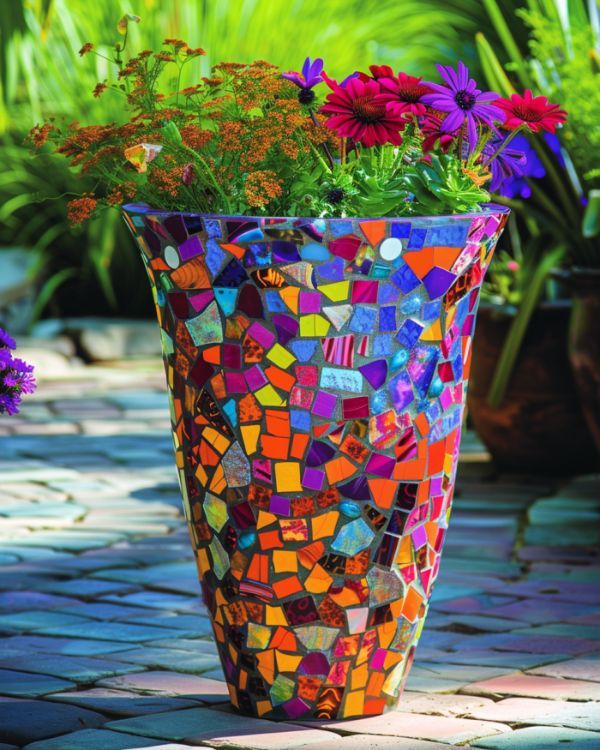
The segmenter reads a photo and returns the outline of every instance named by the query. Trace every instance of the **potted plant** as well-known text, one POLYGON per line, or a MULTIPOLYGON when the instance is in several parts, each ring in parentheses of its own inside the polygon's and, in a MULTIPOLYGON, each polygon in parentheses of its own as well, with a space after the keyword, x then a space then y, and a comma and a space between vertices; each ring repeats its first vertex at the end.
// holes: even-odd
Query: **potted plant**
POLYGON ((570 112, 565 127, 534 142, 523 138, 519 146, 530 154, 529 165, 524 174, 504 183, 495 199, 513 208, 509 237, 511 241, 513 272, 505 264, 498 275, 493 273, 489 296, 496 309, 486 314, 503 354, 493 357, 480 349, 474 363, 472 389, 469 394, 474 422, 493 454, 504 463, 549 469, 579 471, 597 467, 600 450, 599 354, 594 326, 599 310, 598 291, 600 272, 600 157, 600 81, 598 15, 596 3, 572 2, 562 7, 552 2, 542 4, 531 2, 516 12, 530 31, 529 50, 521 50, 495 0, 485 0, 485 5, 504 47, 507 74, 483 34, 476 39, 489 84, 516 101, 514 85, 529 86, 552 98, 559 97, 570 112), (575 378, 567 366, 569 354, 575 378))
MULTIPOLYGON (((144 51, 126 61, 119 47, 117 84, 131 115, 127 121, 88 126, 44 124, 31 132, 37 144, 50 138, 75 166, 99 179, 100 191, 69 201, 69 215, 78 223, 104 204, 120 206, 140 249, 152 287, 163 344, 178 474, 201 583, 233 705, 244 713, 275 719, 352 717, 378 714, 397 703, 421 633, 449 519, 479 290, 510 209, 488 203, 486 184, 498 168, 511 175, 513 163, 503 155, 513 133, 502 129, 512 104, 478 88, 465 66, 439 67, 441 82, 430 82, 378 65, 337 82, 324 73, 322 60, 306 60, 301 71, 282 73, 269 63, 221 63, 195 85, 179 90, 180 71, 204 53, 170 38, 159 52, 144 51)), ((549 122, 562 122, 565 115, 556 105, 546 105, 549 122)))

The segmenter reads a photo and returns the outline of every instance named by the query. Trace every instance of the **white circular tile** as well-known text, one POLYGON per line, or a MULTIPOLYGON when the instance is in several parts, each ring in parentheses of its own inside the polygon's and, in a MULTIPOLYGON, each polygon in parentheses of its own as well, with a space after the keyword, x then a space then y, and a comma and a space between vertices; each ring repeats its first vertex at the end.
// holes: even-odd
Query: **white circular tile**
POLYGON ((384 240, 381 244, 379 250, 382 259, 388 261, 393 261, 401 255, 403 247, 400 239, 393 237, 391 237, 384 240))
POLYGON ((174 269, 178 268, 180 264, 180 259, 177 250, 173 246, 169 245, 164 248, 164 259, 168 266, 174 269))

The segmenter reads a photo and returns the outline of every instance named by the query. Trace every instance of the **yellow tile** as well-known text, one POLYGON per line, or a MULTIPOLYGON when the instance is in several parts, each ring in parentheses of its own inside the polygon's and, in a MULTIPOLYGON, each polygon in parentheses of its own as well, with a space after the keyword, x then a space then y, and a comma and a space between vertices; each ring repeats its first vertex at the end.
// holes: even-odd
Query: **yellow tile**
POLYGON ((303 584, 307 592, 314 594, 325 593, 330 587, 333 581, 333 579, 321 565, 317 563, 303 584))
POLYGON ((352 670, 351 671, 351 690, 358 690, 365 687, 367 683, 369 674, 369 668, 367 663, 366 663, 352 670))
POLYGON ((314 313, 305 315, 300 318, 300 336, 303 337, 326 336, 330 328, 330 324, 328 320, 319 314, 314 313))
POLYGON ((254 395, 262 406, 275 406, 280 407, 286 405, 286 401, 282 398, 272 385, 268 384, 256 391, 254 395))
POLYGON ((341 281, 333 283, 319 286, 319 291, 321 292, 331 300, 335 302, 339 302, 347 300, 349 296, 350 281, 341 281))
POLYGON ((206 426, 202 432, 202 437, 218 452, 223 455, 229 447, 232 442, 214 429, 214 428, 206 426))
POLYGON ((334 535, 336 525, 339 517, 339 512, 335 511, 330 511, 324 514, 311 518, 312 530, 312 536, 313 540, 319 539, 325 537, 334 535))
POLYGON ((275 648, 275 654, 277 666, 279 672, 295 672, 303 658, 301 655, 294 655, 280 651, 275 648))
POLYGON ((289 572, 297 572, 298 568, 298 561, 295 551, 273 550, 273 565, 276 573, 289 572))
POLYGON ((283 611, 282 607, 276 606, 265 605, 265 621, 267 625, 288 625, 287 620, 283 611))
POLYGON ((259 718, 269 712, 272 708, 272 703, 268 700, 262 700, 256 702, 256 708, 259 718))
POLYGON ((269 351, 267 354, 267 358, 275 364, 283 369, 287 369, 292 363, 296 361, 296 357, 277 342, 269 351))
POLYGON ((261 510, 259 510, 257 521, 257 531, 270 525, 278 520, 277 516, 271 513, 261 510))
POLYGON ((343 715, 345 717, 358 716, 362 714, 364 709, 364 697, 365 695, 364 690, 358 690, 349 693, 346 698, 343 715))
POLYGON ((299 294, 300 290, 299 287, 289 286, 279 290, 280 296, 289 309, 296 314, 298 314, 298 306, 299 294))
POLYGON ((442 333, 440 321, 441 320, 437 319, 426 329, 422 333, 419 340, 426 341, 440 341, 442 338, 442 333))
POLYGON ((274 467, 276 486, 278 492, 302 492, 302 487, 300 477, 300 464, 296 462, 275 462, 274 467))
POLYGON ((258 440, 260 435, 260 425, 242 425, 240 428, 245 449, 246 455, 251 455, 256 452, 258 440))

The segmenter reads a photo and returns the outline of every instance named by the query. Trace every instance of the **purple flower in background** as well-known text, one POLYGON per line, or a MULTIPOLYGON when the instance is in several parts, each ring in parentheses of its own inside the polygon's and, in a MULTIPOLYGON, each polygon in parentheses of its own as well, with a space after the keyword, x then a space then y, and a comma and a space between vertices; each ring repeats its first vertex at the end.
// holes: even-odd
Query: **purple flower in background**
POLYGON ((22 395, 33 393, 36 387, 36 383, 33 373, 33 366, 19 358, 13 357, 11 350, 15 348, 15 341, 7 332, 0 328, 0 414, 5 413, 12 415, 18 413, 22 395))
POLYGON ((455 131, 466 122, 469 147, 473 150, 478 140, 477 125, 483 123, 495 130, 494 121, 504 122, 505 114, 501 109, 493 105, 493 101, 500 96, 493 91, 483 92, 478 89, 475 81, 469 77, 469 69, 459 60, 457 70, 448 66, 436 65, 438 70, 446 85, 424 82, 433 92, 422 97, 420 101, 436 110, 447 113, 441 125, 441 131, 450 133, 455 131))
POLYGON ((298 98, 301 103, 308 104, 314 100, 315 96, 312 88, 323 81, 323 59, 317 58, 311 63, 310 57, 306 57, 301 72, 293 71, 282 73, 282 77, 294 83, 300 90, 298 98))
MULTIPOLYGON (((510 146, 501 152, 490 164, 492 175, 490 190, 508 198, 520 197, 526 199, 531 196, 532 190, 526 178, 540 179, 545 176, 546 172, 533 147, 524 135, 518 135, 512 139, 510 146)), ((489 158, 498 147, 501 141, 497 139, 487 144, 484 150, 484 157, 489 158)))
POLYGON ((16 343, 14 339, 4 330, 0 327, 0 347, 4 346, 10 349, 15 349, 16 343))

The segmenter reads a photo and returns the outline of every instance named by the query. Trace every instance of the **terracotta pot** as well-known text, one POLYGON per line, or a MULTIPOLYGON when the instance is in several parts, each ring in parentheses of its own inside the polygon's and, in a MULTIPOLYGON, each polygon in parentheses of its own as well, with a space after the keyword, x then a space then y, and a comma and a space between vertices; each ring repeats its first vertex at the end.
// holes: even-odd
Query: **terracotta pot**
POLYGON ((567 345, 571 307, 569 302, 543 303, 535 312, 526 333, 503 403, 495 409, 487 403, 487 394, 513 315, 505 309, 482 304, 479 312, 477 346, 474 354, 468 396, 469 416, 478 434, 499 466, 548 473, 574 473, 592 469, 596 461, 596 452, 581 410, 569 361, 567 345))
POLYGON ((243 713, 274 719, 345 718, 379 714, 397 703, 421 633, 449 519, 479 288, 508 211, 497 206, 475 215, 389 220, 330 220, 199 216, 127 206, 124 213, 141 249, 155 297, 170 396, 177 469, 204 599, 209 611, 232 704, 243 713))
POLYGON ((600 282, 600 269, 573 267, 570 271, 564 272, 560 277, 571 289, 573 296, 573 306, 569 330, 569 356, 574 373, 582 409, 590 432, 594 440, 599 458, 597 466, 600 465, 600 282))

